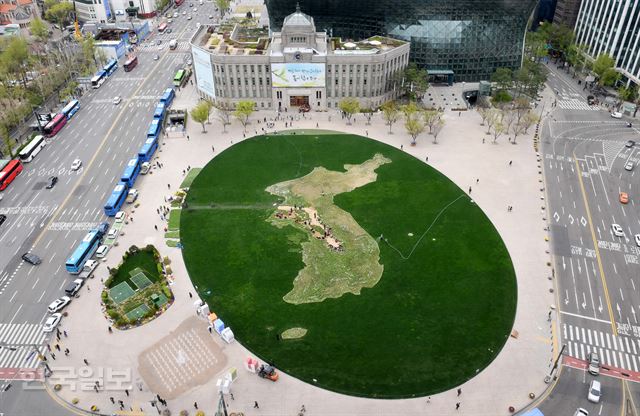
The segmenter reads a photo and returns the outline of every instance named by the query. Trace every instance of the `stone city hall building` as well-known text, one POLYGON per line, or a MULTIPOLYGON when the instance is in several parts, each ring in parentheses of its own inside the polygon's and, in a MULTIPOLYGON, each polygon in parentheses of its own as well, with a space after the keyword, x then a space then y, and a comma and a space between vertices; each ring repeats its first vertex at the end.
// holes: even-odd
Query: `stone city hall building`
POLYGON ((307 106, 312 110, 323 110, 337 108, 339 102, 346 97, 353 97, 360 101, 361 106, 374 108, 389 100, 396 98, 400 88, 397 74, 408 65, 410 46, 408 42, 379 36, 374 36, 364 40, 352 41, 329 37, 326 32, 317 32, 313 18, 303 13, 297 8, 296 12, 285 17, 281 31, 269 34, 268 29, 258 27, 253 18, 231 19, 218 26, 201 26, 191 40, 191 44, 197 88, 202 97, 233 108, 237 102, 245 100, 256 101, 256 109, 282 110, 307 106))

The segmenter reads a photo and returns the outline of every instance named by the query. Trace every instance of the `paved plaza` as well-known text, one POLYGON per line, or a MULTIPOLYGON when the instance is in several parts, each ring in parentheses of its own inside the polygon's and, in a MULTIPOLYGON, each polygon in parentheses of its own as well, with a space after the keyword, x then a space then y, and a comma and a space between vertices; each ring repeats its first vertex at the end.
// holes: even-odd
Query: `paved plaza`
MULTIPOLYGON (((88 410, 93 404, 104 414, 117 414, 122 399, 125 410, 157 414, 151 403, 159 393, 174 415, 184 409, 194 414, 194 403, 208 415, 214 414, 217 404, 216 381, 232 368, 238 368, 238 377, 225 397, 229 412, 242 412, 246 415, 295 415, 304 403, 308 415, 408 415, 439 414, 507 415, 509 406, 519 409, 531 402, 530 393, 538 397, 547 387, 543 380, 551 368, 553 353, 553 322, 548 321, 550 306, 555 304, 545 229, 544 192, 536 153, 532 144, 533 127, 526 136, 518 138, 518 145, 510 145, 505 135, 493 144, 475 111, 451 111, 448 106, 444 118, 446 123, 436 145, 425 132, 413 147, 401 121, 395 124, 391 134, 378 113, 369 126, 360 115, 350 126, 334 111, 306 114, 304 119, 297 114, 282 114, 294 118, 275 122, 275 130, 285 130, 285 120, 294 129, 326 129, 367 136, 400 148, 444 173, 463 190, 471 190, 471 195, 499 231, 512 258, 518 281, 518 303, 513 333, 494 362, 462 386, 462 394, 458 397, 457 388, 429 397, 401 400, 379 400, 351 397, 327 391, 280 373, 280 379, 274 384, 244 370, 243 361, 253 355, 238 342, 226 344, 214 333, 207 332, 206 320, 196 315, 194 304, 196 292, 187 274, 180 249, 167 247, 162 229, 166 226, 156 211, 179 186, 183 179, 183 170, 203 166, 219 153, 243 139, 242 127, 235 119, 224 134, 219 121, 212 119, 204 134, 200 125, 189 120, 188 137, 163 139, 150 174, 138 178, 139 206, 125 205, 130 217, 114 247, 68 309, 69 315, 60 325, 69 335, 60 339, 61 347, 70 349, 69 357, 58 353, 56 361, 48 360, 55 373, 48 381, 50 391, 69 407, 88 410), (175 280, 171 287, 176 300, 163 315, 138 328, 110 333, 100 303, 101 281, 107 278, 107 266, 116 267, 123 253, 133 244, 140 246, 154 244, 162 255, 170 258, 175 280), (73 389, 67 386, 54 393, 57 366, 84 367, 86 358, 92 381, 108 369, 128 373, 127 380, 110 389, 106 375, 100 384, 104 389, 73 389)), ((199 99, 191 85, 178 92, 173 108, 191 109, 199 99)), ((273 110, 253 114, 246 136, 261 132, 264 124, 256 121, 275 118, 273 110)), ((458 84, 452 87, 433 87, 429 90, 441 97, 461 97, 463 87, 458 84)))

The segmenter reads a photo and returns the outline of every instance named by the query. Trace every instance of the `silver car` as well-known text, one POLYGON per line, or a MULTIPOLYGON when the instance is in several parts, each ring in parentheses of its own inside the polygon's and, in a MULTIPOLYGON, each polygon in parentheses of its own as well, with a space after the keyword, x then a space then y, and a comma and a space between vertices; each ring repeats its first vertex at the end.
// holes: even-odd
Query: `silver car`
POLYGON ((619 237, 623 237, 624 236, 624 232, 621 226, 617 224, 612 224, 611 227, 611 229, 614 235, 619 237))
POLYGON ((634 162, 633 162, 630 161, 625 164, 624 169, 628 171, 632 171, 634 168, 634 162))
POLYGON ((592 352, 588 354, 587 359, 589 364, 588 365, 588 372, 591 374, 596 376, 599 375, 600 369, 600 361, 598 353, 592 352))
POLYGON ((43 326, 43 332, 47 333, 51 332, 56 328, 60 321, 62 317, 62 313, 54 313, 48 318, 43 326))
POLYGON ((57 299, 51 303, 48 307, 48 312, 53 313, 57 312, 61 310, 71 302, 71 298, 67 296, 63 296, 63 297, 57 299))

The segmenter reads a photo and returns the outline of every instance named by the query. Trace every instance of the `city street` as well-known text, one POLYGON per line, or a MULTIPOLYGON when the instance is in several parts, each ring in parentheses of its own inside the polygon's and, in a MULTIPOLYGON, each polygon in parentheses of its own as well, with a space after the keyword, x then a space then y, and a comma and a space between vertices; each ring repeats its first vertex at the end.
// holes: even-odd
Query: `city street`
MULTIPOLYGON (((40 360, 34 350, 41 350, 51 334, 45 336, 40 327, 47 316, 46 305, 64 294, 62 288, 75 278, 65 270, 64 263, 85 233, 107 219, 103 211, 103 206, 118 180, 127 161, 135 155, 144 141, 153 111, 163 90, 171 86, 176 70, 182 68, 189 57, 188 40, 197 23, 211 22, 208 15, 213 13, 213 3, 208 2, 189 20, 182 15, 171 23, 172 34, 153 35, 139 47, 138 66, 128 73, 121 67, 98 89, 90 89, 80 100, 81 108, 61 131, 52 139, 33 161, 24 165, 24 171, 3 193, 4 198, 0 204, 0 212, 8 217, 0 229, 0 318, 0 380, 0 391, 7 390, 1 394, 2 410, 8 414, 36 414, 25 410, 25 403, 34 404, 30 397, 38 394, 20 389, 17 380, 32 373, 16 373, 17 369, 35 370, 40 360), (28 265, 20 257, 27 251, 42 257, 42 263, 37 266, 28 265), (44 189, 49 176, 57 176, 59 180, 53 189, 44 189), (84 165, 77 171, 70 170, 73 159, 80 159, 84 165), (178 39, 177 50, 169 50, 170 39, 178 39), (115 106, 112 99, 119 95, 123 101, 115 106), (159 60, 152 59, 155 54, 159 54, 159 60), (156 46, 158 38, 163 42, 156 46)), ((185 2, 180 11, 189 9, 185 2)))
MULTIPOLYGON (((587 355, 593 352, 599 354, 604 373, 598 378, 612 387, 604 389, 602 400, 595 413, 611 414, 620 413, 623 382, 603 381, 609 377, 635 380, 627 390, 636 392, 640 368, 640 298, 636 289, 640 254, 640 240, 636 242, 634 235, 640 234, 639 199, 640 190, 634 166, 625 168, 629 162, 638 165, 638 149, 627 140, 640 140, 640 132, 634 127, 627 127, 627 119, 615 119, 597 106, 588 106, 586 98, 587 92, 569 75, 550 64, 549 86, 556 92, 557 104, 546 119, 541 132, 541 154, 548 201, 548 219, 557 288, 557 300, 560 313, 558 332, 567 357, 574 357, 586 365, 587 355), (614 235, 612 224, 619 224, 625 234, 621 237, 614 235), (626 205, 619 201, 621 192, 628 193, 629 201, 626 205)), ((586 401, 586 393, 577 395, 575 400, 553 400, 571 391, 570 384, 578 385, 586 392, 586 384, 591 377, 582 370, 565 367, 559 382, 543 407, 555 409, 547 414, 572 412, 579 406, 591 411, 597 408, 586 401)))

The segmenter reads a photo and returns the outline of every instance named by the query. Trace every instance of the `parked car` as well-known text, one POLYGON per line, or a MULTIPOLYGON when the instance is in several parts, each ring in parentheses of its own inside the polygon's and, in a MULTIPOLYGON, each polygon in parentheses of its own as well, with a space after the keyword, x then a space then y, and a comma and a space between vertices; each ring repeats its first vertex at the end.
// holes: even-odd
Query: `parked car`
POLYGON ((588 411, 582 408, 578 408, 575 412, 573 416, 588 416, 588 411))
POLYGON ((75 279, 73 282, 69 283, 65 289, 65 293, 70 296, 72 296, 76 294, 80 289, 85 281, 82 279, 75 279))
POLYGON ((166 33, 172 33, 172 29, 170 28, 166 30, 166 33))
POLYGON ((53 313, 57 312, 61 310, 71 302, 71 298, 67 296, 64 296, 57 299, 51 303, 48 307, 48 312, 53 313))
POLYGON ((78 159, 75 159, 72 164, 71 169, 72 171, 76 171, 79 170, 82 165, 82 161, 78 159))
POLYGON ((599 402, 601 395, 601 383, 597 380, 592 380, 590 384, 587 397, 590 402, 595 403, 599 403, 599 402))
POLYGON ((21 258, 26 262, 33 265, 38 265, 42 262, 41 258, 34 254, 30 253, 24 253, 21 258))
POLYGON ((46 186, 46 189, 51 189, 54 187, 58 180, 58 177, 56 176, 52 176, 48 178, 48 182, 46 186))
POLYGON ((622 237, 624 236, 624 232, 621 226, 617 224, 612 224, 611 227, 612 231, 615 236, 622 237))
POLYGON ((613 118, 620 119, 622 118, 622 113, 618 112, 613 112, 609 115, 613 118))
POLYGON ((104 236, 108 231, 110 227, 110 224, 107 222, 102 222, 97 228, 98 231, 104 236))
POLYGON ((190 15, 188 15, 187 18, 187 20, 192 20, 192 16, 190 15))
POLYGON ((107 235, 107 238, 110 239, 116 239, 118 235, 118 230, 115 228, 111 228, 113 229, 110 229, 107 235))
POLYGON ((107 245, 100 245, 96 251, 96 257, 99 258, 104 258, 106 255, 109 249, 109 246, 107 245))
POLYGON ((52 332, 56 328, 60 321, 62 317, 62 313, 54 313, 48 318, 43 326, 43 332, 48 333, 52 332))
POLYGON ((118 105, 122 100, 120 96, 117 96, 113 98, 113 103, 114 105, 118 105))
POLYGON ((596 376, 599 375, 600 369, 600 361, 598 353, 594 352, 592 352, 587 355, 588 367, 588 372, 591 374, 596 376))
POLYGON ((127 203, 134 203, 137 199, 139 195, 139 192, 134 188, 133 188, 129 190, 128 193, 126 200, 127 203))
POLYGON ((625 164, 624 169, 628 171, 632 171, 634 168, 634 162, 630 161, 625 164))
POLYGON ((156 53, 153 57, 153 60, 158 60, 159 59, 159 55, 157 54, 156 53))
POLYGON ((124 211, 120 211, 116 213, 115 217, 115 221, 116 223, 120 223, 123 222, 126 217, 126 213, 124 211))
POLYGON ((630 148, 634 147, 636 143, 632 140, 628 140, 625 145, 625 147, 630 148))
POLYGON ((620 192, 619 197, 619 201, 624 204, 627 204, 629 201, 628 193, 624 192, 620 192))

